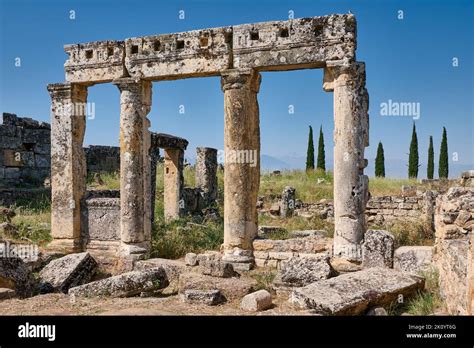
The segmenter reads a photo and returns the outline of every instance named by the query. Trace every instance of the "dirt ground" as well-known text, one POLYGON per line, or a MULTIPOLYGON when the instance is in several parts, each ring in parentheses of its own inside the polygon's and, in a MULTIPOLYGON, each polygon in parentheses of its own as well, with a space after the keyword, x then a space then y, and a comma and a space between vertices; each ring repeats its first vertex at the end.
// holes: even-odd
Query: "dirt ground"
POLYGON ((231 302, 215 306, 197 305, 191 305, 182 302, 179 295, 175 295, 166 297, 149 297, 143 298, 139 297, 125 298, 76 298, 75 303, 72 303, 69 296, 64 294, 45 294, 26 299, 13 299, 0 301, 0 315, 300 315, 307 314, 303 311, 297 311, 291 307, 286 298, 278 297, 274 297, 274 304, 272 308, 266 311, 257 313, 251 313, 240 310, 239 306, 240 302, 231 302))

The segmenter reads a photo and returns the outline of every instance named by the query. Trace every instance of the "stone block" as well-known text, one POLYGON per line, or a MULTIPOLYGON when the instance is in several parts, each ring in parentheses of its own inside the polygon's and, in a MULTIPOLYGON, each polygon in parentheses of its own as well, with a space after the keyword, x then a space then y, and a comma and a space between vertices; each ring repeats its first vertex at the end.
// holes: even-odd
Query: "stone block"
POLYGON ((215 277, 228 278, 235 276, 237 276, 231 263, 224 262, 220 260, 204 259, 199 262, 199 267, 202 274, 215 277))
POLYGON ((16 295, 15 291, 13 289, 5 288, 0 288, 0 301, 3 300, 14 298, 16 295))
POLYGON ((196 266, 197 264, 197 255, 194 253, 187 253, 185 256, 185 261, 186 265, 192 266, 196 266))
POLYGON ((272 297, 270 293, 266 290, 260 290, 255 292, 254 292, 245 296, 244 297, 241 302, 241 309, 245 311, 254 312, 263 311, 272 307, 272 297))
POLYGON ((91 297, 101 296, 120 297, 129 297, 138 295, 142 292, 147 292, 162 289, 169 285, 165 270, 161 267, 144 271, 134 271, 125 273, 79 286, 70 288, 68 294, 72 296, 91 297))
POLYGON ((384 267, 393 268, 394 241, 394 236, 389 232, 381 230, 368 230, 365 235, 363 244, 362 245, 362 265, 364 268, 371 267, 384 267))
POLYGON ((0 257, 0 288, 8 288, 14 290, 19 297, 23 298, 32 296, 36 282, 31 272, 22 260, 21 258, 15 257, 0 257))
POLYGON ((429 246, 403 246, 396 249, 394 253, 394 269, 399 270, 404 272, 417 273, 421 271, 427 271, 432 265, 433 247, 429 246))
POLYGON ((64 293, 68 292, 69 288, 75 287, 89 282, 95 273, 97 268, 97 262, 91 257, 89 253, 86 252, 82 253, 70 254, 58 259, 53 260, 41 270, 40 274, 41 284, 49 284, 54 291, 59 291, 64 293))
POLYGON ((328 255, 320 255, 319 257, 305 258, 297 257, 293 257, 286 261, 282 261, 280 264, 280 269, 274 280, 274 285, 279 288, 286 288, 301 287, 323 279, 327 279, 335 274, 334 270, 330 264, 328 255))
POLYGON ((244 277, 236 278, 235 277, 229 278, 221 278, 204 275, 198 273, 190 272, 181 274, 179 280, 179 293, 182 294, 187 290, 191 289, 198 290, 219 290, 226 300, 230 301, 243 298, 242 297, 255 290, 257 283, 254 279, 244 277))
POLYGON ((424 288, 424 278, 390 269, 386 268, 377 268, 375 267, 356 272, 344 274, 334 278, 318 281, 304 287, 293 290, 288 301, 297 307, 308 310, 314 313, 325 315, 357 315, 362 313, 372 306, 388 306, 395 301, 401 295, 406 299, 415 294, 424 288))
POLYGON ((219 290, 204 290, 188 289, 182 294, 182 298, 185 303, 194 304, 202 304, 210 306, 219 304, 225 301, 219 290))

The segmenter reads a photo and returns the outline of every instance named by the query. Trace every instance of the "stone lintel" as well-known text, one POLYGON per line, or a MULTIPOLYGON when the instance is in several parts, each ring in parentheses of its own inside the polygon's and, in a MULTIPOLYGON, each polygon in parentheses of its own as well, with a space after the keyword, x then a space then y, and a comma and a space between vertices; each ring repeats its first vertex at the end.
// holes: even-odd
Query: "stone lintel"
POLYGON ((179 137, 163 133, 152 133, 152 148, 158 147, 165 149, 179 149, 185 151, 189 143, 186 139, 179 137))

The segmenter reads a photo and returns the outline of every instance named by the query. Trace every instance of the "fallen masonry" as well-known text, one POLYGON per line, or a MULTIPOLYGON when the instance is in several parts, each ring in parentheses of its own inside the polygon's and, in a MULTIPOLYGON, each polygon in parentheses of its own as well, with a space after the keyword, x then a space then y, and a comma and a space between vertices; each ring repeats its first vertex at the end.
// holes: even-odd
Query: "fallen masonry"
POLYGON ((21 259, 17 257, 0 257, 0 288, 8 288, 14 290, 17 296, 23 298, 32 296, 36 285, 36 283, 32 273, 21 259))
POLYGON ((70 254, 58 259, 53 260, 42 269, 40 273, 40 279, 43 287, 48 287, 50 286, 53 291, 60 291, 64 293, 68 292, 69 288, 75 287, 89 282, 94 275, 97 267, 96 261, 91 257, 88 252, 82 253, 70 254))
POLYGON ((143 292, 147 292, 164 288, 169 285, 164 268, 159 268, 143 271, 134 271, 125 273, 72 288, 70 288, 68 294, 72 296, 92 297, 94 296, 109 297, 128 297, 135 296, 143 292))
POLYGON ((302 287, 323 279, 327 279, 336 274, 329 262, 329 255, 325 254, 317 255, 309 257, 292 257, 288 260, 281 262, 281 267, 275 278, 273 283, 276 288, 281 290, 294 288, 295 287, 302 287))
POLYGON ((357 315, 362 313, 371 306, 387 306, 401 298, 404 301, 419 290, 424 289, 424 278, 390 269, 386 268, 369 268, 364 270, 356 272, 344 274, 334 278, 318 281, 304 287, 296 289, 290 294, 290 302, 299 308, 306 309, 318 314, 327 315, 357 315))

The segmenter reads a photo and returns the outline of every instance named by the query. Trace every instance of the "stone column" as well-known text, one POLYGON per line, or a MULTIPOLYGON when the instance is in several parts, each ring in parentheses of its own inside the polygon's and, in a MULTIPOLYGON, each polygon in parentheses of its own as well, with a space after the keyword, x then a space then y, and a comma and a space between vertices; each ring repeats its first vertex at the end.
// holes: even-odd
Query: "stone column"
POLYGON ((258 105, 256 96, 259 90, 260 76, 257 72, 249 69, 245 70, 231 70, 223 71, 221 83, 224 95, 225 130, 224 135, 225 166, 224 175, 224 229, 223 260, 233 263, 235 267, 242 269, 249 268, 253 265, 254 260, 253 255, 252 241, 257 234, 257 221, 256 204, 259 182, 259 155, 260 149, 258 105))
POLYGON ((177 148, 164 148, 164 213, 165 221, 170 221, 179 218, 182 214, 184 206, 182 199, 182 190, 184 183, 183 171, 184 163, 184 150, 177 148))
POLYGON ((329 91, 334 91, 334 121, 335 125, 334 134, 334 202, 335 230, 333 250, 334 256, 343 258, 352 261, 361 261, 361 247, 366 229, 365 216, 365 206, 368 199, 368 177, 362 174, 368 162, 364 157, 364 149, 368 144, 368 94, 365 88, 365 63, 340 64, 328 62, 324 76, 324 90, 329 91))
POLYGON ((151 82, 129 78, 114 80, 120 91, 121 110, 120 119, 120 167, 121 227, 121 254, 125 256, 134 255, 139 257, 147 252, 149 247, 149 235, 146 231, 147 225, 145 221, 147 206, 144 189, 149 185, 150 180, 144 178, 149 175, 149 163, 145 159, 150 142, 147 136, 149 123, 146 117, 151 105, 151 82))
POLYGON ((54 241, 48 246, 53 249, 62 249, 67 252, 78 252, 81 248, 81 214, 80 209, 81 201, 86 189, 86 163, 83 148, 83 142, 85 130, 85 115, 87 96, 87 86, 67 83, 48 84, 48 90, 52 99, 51 116, 51 188, 52 192, 51 215, 51 233, 54 241))
POLYGON ((201 189, 203 200, 203 207, 207 206, 216 200, 218 191, 217 170, 217 149, 204 147, 200 147, 196 148, 197 155, 196 159, 195 174, 195 186, 201 189))

